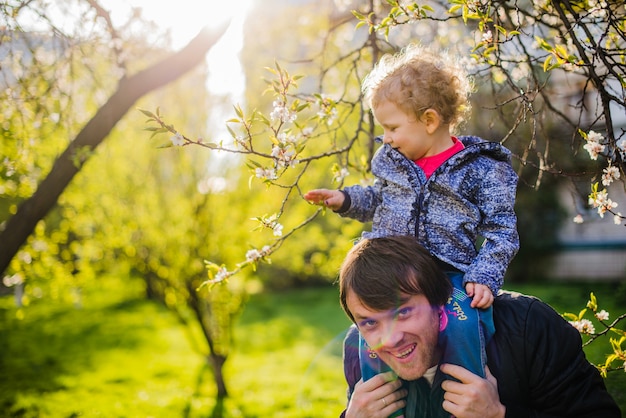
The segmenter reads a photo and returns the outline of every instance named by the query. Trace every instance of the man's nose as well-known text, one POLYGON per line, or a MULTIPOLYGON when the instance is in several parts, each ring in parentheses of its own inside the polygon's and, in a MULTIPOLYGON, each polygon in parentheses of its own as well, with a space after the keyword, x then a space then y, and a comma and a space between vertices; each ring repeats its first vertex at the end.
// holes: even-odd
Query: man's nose
POLYGON ((381 335, 380 343, 381 347, 391 348, 396 346, 402 339, 402 333, 395 324, 391 324, 390 326, 386 327, 383 331, 381 335))

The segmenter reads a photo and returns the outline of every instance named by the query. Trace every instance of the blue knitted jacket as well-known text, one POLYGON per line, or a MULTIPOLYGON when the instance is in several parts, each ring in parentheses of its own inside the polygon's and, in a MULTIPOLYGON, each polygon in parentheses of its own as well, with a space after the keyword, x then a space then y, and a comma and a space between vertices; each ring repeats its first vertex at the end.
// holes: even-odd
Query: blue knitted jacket
POLYGON ((413 235, 438 259, 464 272, 464 283, 473 282, 488 286, 495 295, 502 285, 505 272, 510 262, 519 249, 519 238, 516 227, 517 219, 514 210, 517 176, 511 165, 511 152, 499 143, 486 141, 474 136, 462 136, 457 139, 466 147, 446 161, 427 179, 422 169, 388 144, 379 147, 372 161, 372 172, 376 178, 372 186, 351 186, 343 189, 347 201, 337 214, 364 222, 372 221, 372 230, 362 234, 363 238, 372 238, 394 235, 413 235))

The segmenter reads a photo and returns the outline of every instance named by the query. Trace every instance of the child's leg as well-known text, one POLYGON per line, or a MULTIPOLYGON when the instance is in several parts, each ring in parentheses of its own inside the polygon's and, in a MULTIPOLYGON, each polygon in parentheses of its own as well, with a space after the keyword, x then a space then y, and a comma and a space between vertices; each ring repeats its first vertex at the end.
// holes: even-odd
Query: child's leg
POLYGON ((453 292, 444 308, 442 326, 439 337, 439 342, 443 349, 443 357, 442 362, 459 365, 484 378, 485 374, 486 356, 485 348, 487 343, 492 337, 494 330, 492 314, 492 308, 484 309, 478 309, 470 307, 471 299, 465 292, 463 284, 463 274, 459 272, 446 272, 453 285, 453 292))

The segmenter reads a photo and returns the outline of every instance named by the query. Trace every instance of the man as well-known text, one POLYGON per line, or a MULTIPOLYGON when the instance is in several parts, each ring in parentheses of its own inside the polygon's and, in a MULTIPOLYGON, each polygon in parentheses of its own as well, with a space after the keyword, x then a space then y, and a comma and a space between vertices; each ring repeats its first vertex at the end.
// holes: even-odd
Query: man
POLYGON ((504 292, 497 296, 493 305, 496 333, 487 348, 487 367, 484 379, 456 365, 439 363, 442 350, 438 332, 445 327, 448 316, 443 307, 450 296, 451 286, 428 252, 419 245, 413 237, 398 236, 362 240, 352 248, 341 267, 339 283, 341 305, 371 349, 370 356, 377 357, 391 367, 394 372, 381 373, 364 382, 361 378, 357 348, 358 334, 353 326, 344 343, 344 367, 349 389, 349 402, 343 417, 385 418, 403 408, 405 418, 440 417, 472 418, 547 417, 577 417, 620 418, 620 410, 609 394, 599 373, 585 358, 579 333, 550 307, 535 298, 504 292))

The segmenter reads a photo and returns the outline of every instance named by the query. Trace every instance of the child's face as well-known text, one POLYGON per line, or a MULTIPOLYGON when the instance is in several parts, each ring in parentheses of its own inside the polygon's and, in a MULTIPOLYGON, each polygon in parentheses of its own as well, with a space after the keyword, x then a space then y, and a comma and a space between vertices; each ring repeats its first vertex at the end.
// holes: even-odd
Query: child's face
POLYGON ((437 136, 429 133, 426 128, 426 124, 412 115, 408 115, 401 110, 397 105, 389 101, 382 101, 373 111, 376 121, 384 128, 384 135, 383 142, 389 144, 395 149, 409 159, 414 161, 424 157, 435 155, 443 151, 441 144, 437 136))

